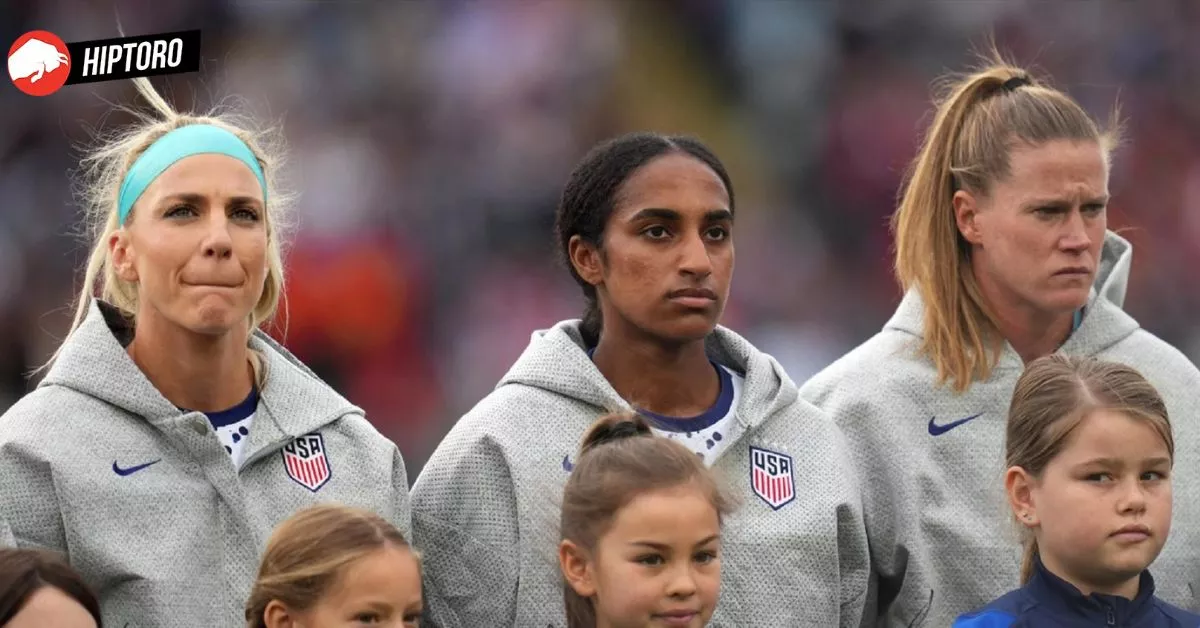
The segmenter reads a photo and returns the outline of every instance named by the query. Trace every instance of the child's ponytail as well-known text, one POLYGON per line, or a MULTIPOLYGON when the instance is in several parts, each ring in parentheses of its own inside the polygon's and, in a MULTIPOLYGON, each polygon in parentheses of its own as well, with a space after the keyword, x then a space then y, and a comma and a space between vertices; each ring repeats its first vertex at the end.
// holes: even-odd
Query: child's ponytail
POLYGON ((1029 582, 1035 570, 1038 552, 1038 546, 1036 538, 1030 534, 1024 546, 1020 570, 1020 585, 1023 586, 1029 582))
POLYGON ((564 586, 564 598, 567 621, 567 628, 595 628, 597 624, 595 610, 590 600, 580 596, 571 586, 564 586))

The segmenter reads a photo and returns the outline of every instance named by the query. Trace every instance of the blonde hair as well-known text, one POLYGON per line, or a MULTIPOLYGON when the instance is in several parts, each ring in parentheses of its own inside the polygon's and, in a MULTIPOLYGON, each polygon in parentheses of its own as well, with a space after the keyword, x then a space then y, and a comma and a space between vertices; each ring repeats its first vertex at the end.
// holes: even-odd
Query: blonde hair
POLYGON ((1119 133, 1115 108, 1110 129, 1102 132, 1086 111, 1069 96, 1033 77, 1029 72, 1005 61, 993 47, 984 67, 966 76, 951 77, 918 153, 909 168, 891 224, 895 237, 895 274, 904 291, 916 288, 925 306, 922 351, 936 365, 939 385, 951 379, 955 391, 965 391, 974 378, 987 379, 998 358, 1003 341, 992 316, 971 270, 971 246, 958 231, 952 200, 956 191, 965 190, 978 195, 987 195, 992 184, 1010 175, 1010 152, 1017 145, 1038 146, 1056 139, 1099 143, 1108 159, 1116 145, 1119 133))
MULTIPOLYGON (((1061 354, 1054 354, 1032 361, 1018 380, 1012 398, 1006 430, 1006 467, 1020 467, 1035 478, 1039 478, 1051 460, 1061 452, 1067 439, 1086 417, 1098 410, 1114 411, 1148 423, 1166 443, 1170 458, 1174 459, 1174 440, 1166 406, 1158 391, 1135 369, 1123 364, 1086 357, 1071 357, 1061 354)), ((1036 538, 1021 525, 1024 549, 1021 570, 1021 584, 1029 581, 1038 550, 1036 538)))
MULTIPOLYGON (((735 499, 695 453, 676 441, 656 436, 643 418, 633 413, 614 413, 599 418, 584 436, 577 462, 564 488, 560 523, 561 539, 570 541, 590 552, 611 524, 618 511, 638 496, 647 492, 693 484, 702 491, 722 519, 737 506, 735 499)), ((581 596, 570 585, 564 585, 564 600, 568 628, 594 628, 597 623, 592 601, 581 596)))
MULTIPOLYGON (((167 133, 180 127, 197 124, 211 125, 230 131, 246 144, 257 158, 266 182, 267 275, 262 294, 251 313, 249 323, 251 330, 274 317, 284 291, 283 247, 289 227, 287 219, 292 197, 280 184, 280 172, 284 158, 284 145, 277 128, 260 128, 246 116, 215 110, 203 115, 178 112, 160 95, 146 77, 133 80, 138 92, 151 107, 149 112, 123 107, 117 109, 135 117, 134 123, 113 133, 98 136, 97 145, 87 151, 81 162, 80 200, 85 210, 83 235, 91 241, 91 248, 68 337, 81 325, 93 300, 98 298, 114 306, 131 321, 135 321, 139 302, 137 285, 120 279, 112 266, 108 240, 122 226, 118 213, 119 192, 124 178, 133 164, 150 145, 167 133)), ((62 344, 44 367, 53 362, 61 350, 62 344)), ((135 206, 130 216, 138 212, 135 206)))
POLYGON ((302 612, 313 607, 336 581, 345 567, 376 550, 392 547, 408 549, 420 565, 420 558, 397 528, 374 512, 338 505, 329 504, 310 507, 298 512, 280 524, 272 533, 263 556, 257 578, 245 606, 247 628, 265 628, 264 613, 270 601, 278 600, 295 612, 302 612))

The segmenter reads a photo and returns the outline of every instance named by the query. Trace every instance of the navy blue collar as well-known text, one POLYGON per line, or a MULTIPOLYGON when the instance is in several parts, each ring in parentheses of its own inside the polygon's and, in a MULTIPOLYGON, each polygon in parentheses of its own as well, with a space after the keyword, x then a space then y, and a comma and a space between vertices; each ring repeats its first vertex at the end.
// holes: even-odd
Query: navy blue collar
POLYGON ((1140 577, 1138 593, 1133 600, 1120 596, 1095 593, 1085 596, 1077 588, 1046 569, 1039 558, 1035 560, 1034 574, 1024 588, 1035 600, 1057 616, 1096 619, 1098 625, 1132 625, 1147 616, 1154 608, 1153 596, 1155 589, 1154 580, 1148 570, 1143 571, 1140 577))
MULTIPOLYGON (((214 428, 218 428, 233 424, 243 420, 253 414, 257 409, 259 398, 258 385, 254 385, 248 396, 243 401, 232 407, 224 410, 204 413, 209 419, 214 428)), ((191 412, 192 410, 184 408, 179 409, 184 412, 191 412)))
POLYGON ((675 417, 663 415, 639 408, 639 413, 655 426, 665 431, 686 433, 703 431, 727 416, 732 406, 734 394, 732 378, 728 371, 722 368, 714 362, 710 361, 719 376, 719 392, 717 400, 712 406, 702 413, 693 417, 675 417))
MULTIPOLYGON (((684 433, 700 432, 715 424, 727 415, 731 409, 734 395, 734 387, 731 374, 715 362, 709 360, 719 377, 719 391, 717 400, 713 405, 701 414, 691 417, 676 417, 659 414, 641 408, 637 409, 638 414, 644 418, 653 426, 664 431, 684 433)), ((594 347, 587 350, 588 357, 594 360, 594 347)))

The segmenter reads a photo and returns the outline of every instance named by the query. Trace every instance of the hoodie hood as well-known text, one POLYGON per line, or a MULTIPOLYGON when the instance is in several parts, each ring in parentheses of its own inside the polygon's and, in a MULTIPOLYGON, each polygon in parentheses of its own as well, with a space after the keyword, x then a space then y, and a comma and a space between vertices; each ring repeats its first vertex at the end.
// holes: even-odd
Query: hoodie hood
POLYGON ((1102 248, 1100 261, 1090 300, 1094 300, 1098 296, 1103 298, 1119 308, 1123 308, 1131 269, 1133 253, 1132 244, 1122 237, 1113 232, 1108 231, 1102 248))
MULTIPOLYGON (((628 401, 624 400, 604 377, 589 357, 579 329, 580 320, 569 320, 558 323, 551 329, 535 331, 527 348, 496 387, 515 384, 529 386, 577 400, 608 411, 623 411, 631 409, 628 401)), ((709 359, 742 375, 744 383, 736 414, 739 422, 749 428, 759 424, 768 417, 792 405, 798 399, 798 388, 775 359, 753 347, 748 341, 729 329, 719 326, 707 338, 705 344, 709 359)))
MULTIPOLYGON (((85 320, 68 339, 39 387, 58 386, 98 399, 145 419, 153 425, 164 428, 180 416, 191 413, 175 406, 159 392, 124 350, 133 334, 132 325, 114 306, 99 300, 93 300, 85 320)), ((349 413, 363 413, 322 381, 289 352, 259 329, 250 336, 249 346, 262 356, 266 376, 256 414, 256 424, 272 424, 273 430, 256 429, 249 447, 253 449, 265 439, 293 438, 313 431, 349 413)))
MULTIPOLYGON (((1105 237, 1095 279, 1081 324, 1062 347, 1065 352, 1087 355, 1093 355, 1117 343, 1139 329, 1138 322, 1122 310, 1127 290, 1133 252, 1131 243, 1110 230, 1105 237)), ((917 291, 913 289, 907 292, 894 315, 885 325, 885 330, 897 330, 923 339, 924 304, 917 291)), ((1022 361, 1010 344, 1006 342, 998 366, 1022 367, 1022 361)))

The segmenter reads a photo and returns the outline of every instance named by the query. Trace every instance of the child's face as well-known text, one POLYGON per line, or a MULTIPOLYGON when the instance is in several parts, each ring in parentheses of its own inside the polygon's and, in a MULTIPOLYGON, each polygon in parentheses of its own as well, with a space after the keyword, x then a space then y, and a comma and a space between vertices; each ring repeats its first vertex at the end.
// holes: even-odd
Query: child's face
POLYGON ((718 513, 702 493, 694 487, 688 486, 669 490, 650 492, 638 496, 617 513, 609 530, 598 540, 591 571, 599 628, 636 628, 664 626, 698 628, 706 625, 717 603, 720 574, 719 534, 720 528, 718 513))
POLYGON ((1036 511, 1038 548, 1046 566, 1065 579, 1095 590, 1117 590, 1133 581, 1152 563, 1164 545, 1169 532, 1172 509, 1171 463, 1166 443, 1147 421, 1110 411, 1098 411, 1085 418, 1068 439, 1063 450, 1047 466, 1040 482, 1035 483, 1030 494, 1036 511))
POLYGON ((347 566, 330 590, 307 612, 296 616, 293 626, 297 628, 332 628, 362 625, 411 628, 417 626, 422 608, 420 569, 415 557, 408 548, 387 547, 371 553, 347 566))

